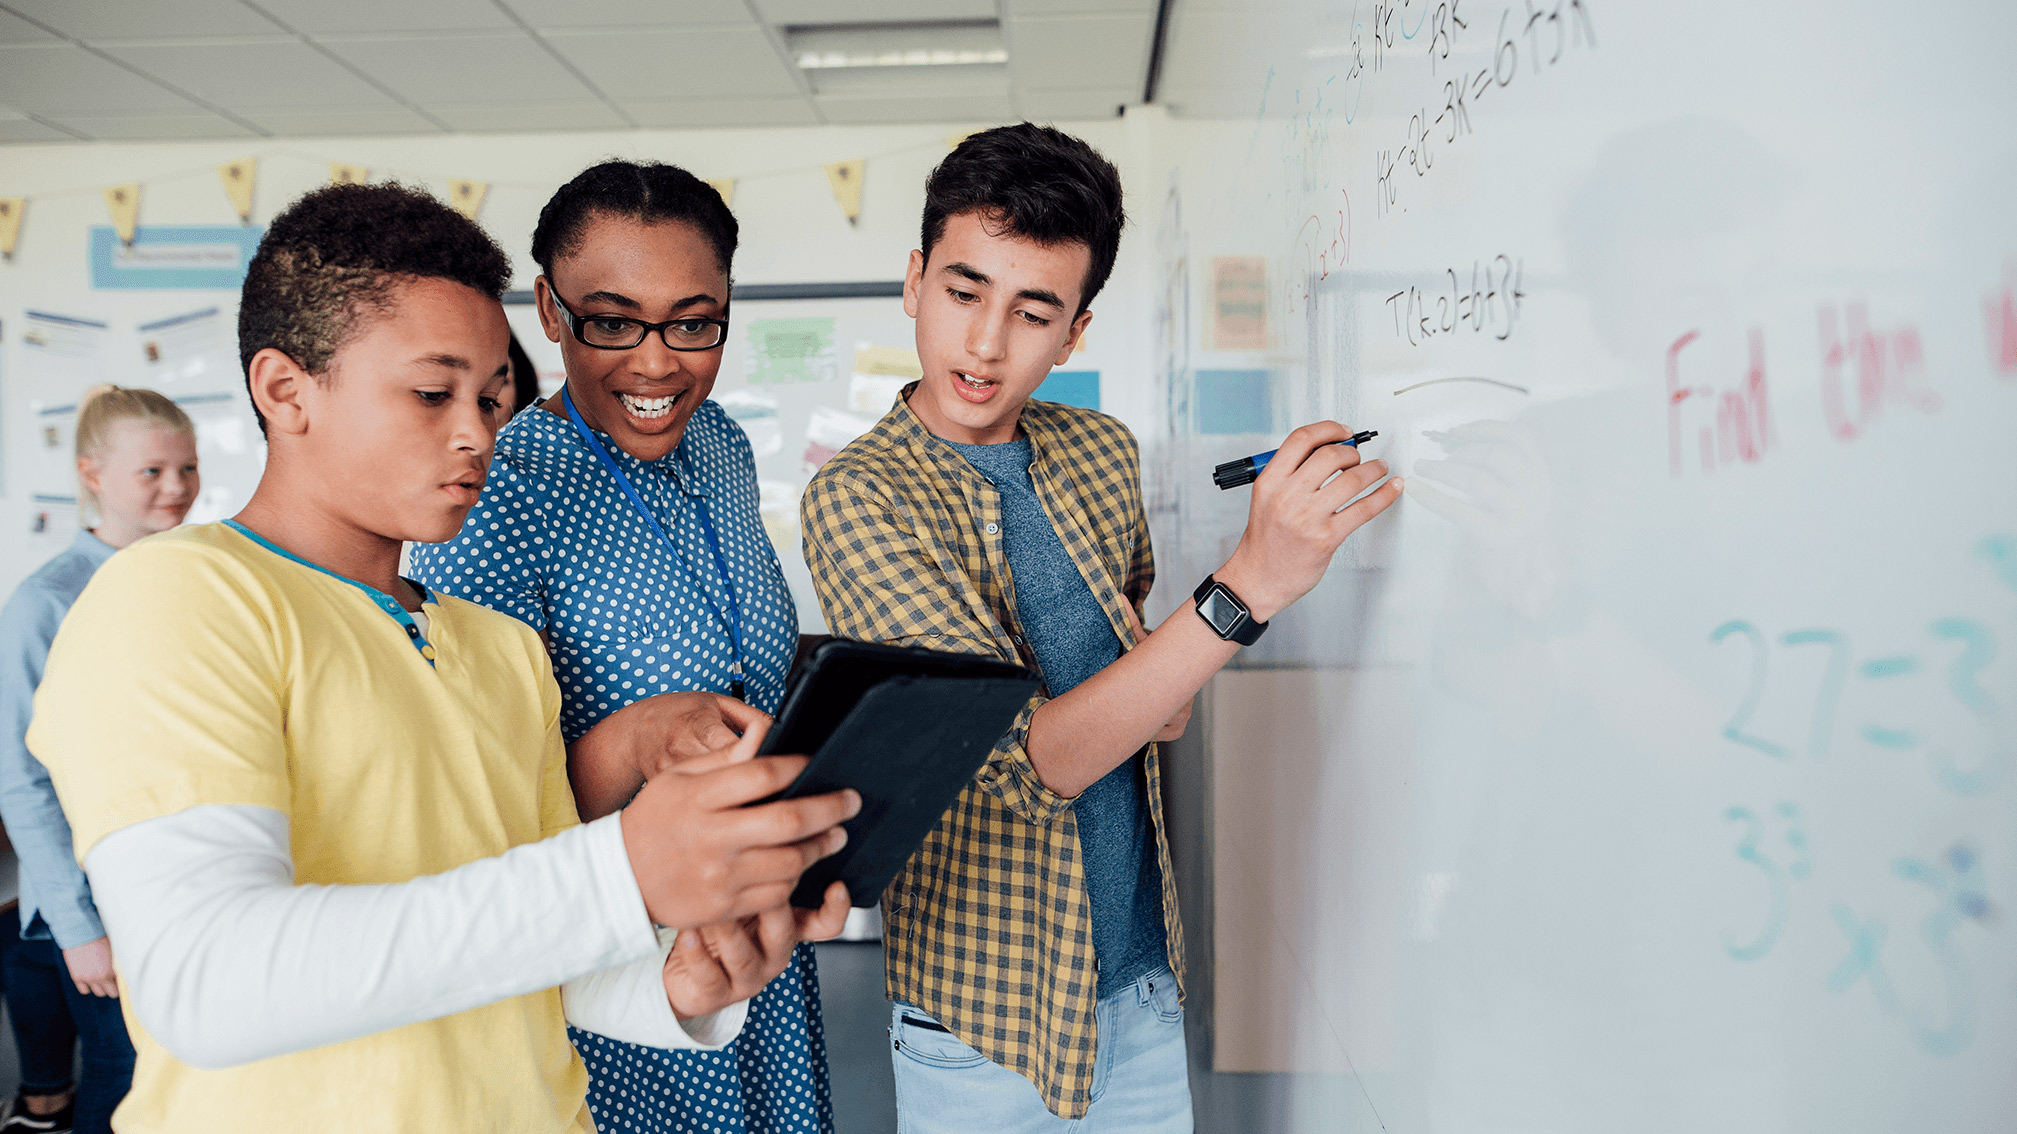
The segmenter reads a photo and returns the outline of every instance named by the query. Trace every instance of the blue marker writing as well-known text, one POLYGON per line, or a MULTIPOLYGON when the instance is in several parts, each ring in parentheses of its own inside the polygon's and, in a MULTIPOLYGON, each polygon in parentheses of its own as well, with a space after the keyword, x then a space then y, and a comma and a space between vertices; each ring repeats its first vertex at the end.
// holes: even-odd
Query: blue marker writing
MULTIPOLYGON (((1223 491, 1252 483, 1280 449, 1221 464, 1214 469, 1213 480, 1223 491)), ((1331 443, 1355 447, 1379 435, 1376 431, 1362 431, 1347 439, 1331 443)))

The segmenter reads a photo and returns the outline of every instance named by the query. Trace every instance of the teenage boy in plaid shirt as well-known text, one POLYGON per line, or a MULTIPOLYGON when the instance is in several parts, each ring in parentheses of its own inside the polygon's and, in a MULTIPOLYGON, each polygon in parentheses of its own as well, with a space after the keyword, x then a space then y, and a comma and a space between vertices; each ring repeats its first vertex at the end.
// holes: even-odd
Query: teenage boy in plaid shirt
POLYGON ((1051 367, 1068 360, 1115 260, 1124 219, 1118 171, 1081 139, 1025 123, 970 136, 928 180, 920 249, 911 253, 904 294, 924 371, 882 421, 821 468, 803 499, 805 551, 827 620, 838 636, 998 655, 1040 669, 1046 684, 884 897, 900 1130, 914 1132, 1085 1130, 1186 1131, 1192 1128, 1180 1003, 1184 951, 1161 809, 1157 742, 1181 736, 1195 692, 1273 617, 1317 583, 1344 537, 1399 498, 1398 478, 1352 503, 1387 473, 1382 461, 1360 462, 1346 426, 1326 421, 1298 428, 1254 484, 1249 523, 1237 550, 1188 606, 1148 635, 1139 617, 1154 575, 1135 439, 1120 422, 1093 411, 1029 400, 1051 367))

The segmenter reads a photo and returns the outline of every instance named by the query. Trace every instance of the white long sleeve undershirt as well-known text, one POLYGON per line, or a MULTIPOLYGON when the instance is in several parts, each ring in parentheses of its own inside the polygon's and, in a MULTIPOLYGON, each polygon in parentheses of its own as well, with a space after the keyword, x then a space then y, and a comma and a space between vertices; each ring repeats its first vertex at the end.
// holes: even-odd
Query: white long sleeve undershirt
POLYGON ((295 885, 288 817, 269 807, 207 804, 135 824, 100 839, 83 864, 120 964, 124 993, 149 1033, 179 1060, 197 1068, 220 1068, 356 1038, 560 985, 568 1022, 611 1038, 659 1048, 719 1048, 740 1033, 748 1002, 681 1024, 672 1012, 660 975, 675 934, 653 929, 631 870, 616 815, 438 874, 382 885, 295 885))

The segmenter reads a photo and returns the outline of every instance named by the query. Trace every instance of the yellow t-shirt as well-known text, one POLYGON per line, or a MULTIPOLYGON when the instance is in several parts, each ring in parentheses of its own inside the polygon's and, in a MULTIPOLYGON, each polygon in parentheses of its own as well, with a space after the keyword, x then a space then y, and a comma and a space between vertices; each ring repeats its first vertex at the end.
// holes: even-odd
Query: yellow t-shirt
MULTIPOLYGON (((51 772, 82 860, 100 838, 123 827, 204 804, 247 804, 276 809, 289 816, 296 880, 304 884, 397 883, 495 855, 577 825, 558 725, 560 698, 545 650, 533 630, 513 618, 450 597, 428 607, 432 667, 396 621, 361 588, 269 550, 222 523, 184 528, 145 540, 107 561, 69 612, 50 654, 27 741, 51 772)), ((590 1132, 584 1066, 566 1037, 560 992, 550 989, 432 1021, 223 1070, 199 1070, 177 1061, 126 1014, 138 1056, 131 1092, 115 1116, 120 1134, 236 1131, 590 1132)))

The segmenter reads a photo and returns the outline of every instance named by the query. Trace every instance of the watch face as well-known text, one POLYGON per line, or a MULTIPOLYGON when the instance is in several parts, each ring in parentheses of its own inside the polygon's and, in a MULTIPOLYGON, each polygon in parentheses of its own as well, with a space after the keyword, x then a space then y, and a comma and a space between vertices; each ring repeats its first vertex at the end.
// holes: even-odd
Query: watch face
POLYGON ((1229 635, 1241 622, 1245 613, 1239 606, 1235 604, 1221 587, 1215 585, 1199 605, 1199 610, 1209 624, 1223 637, 1229 635))

